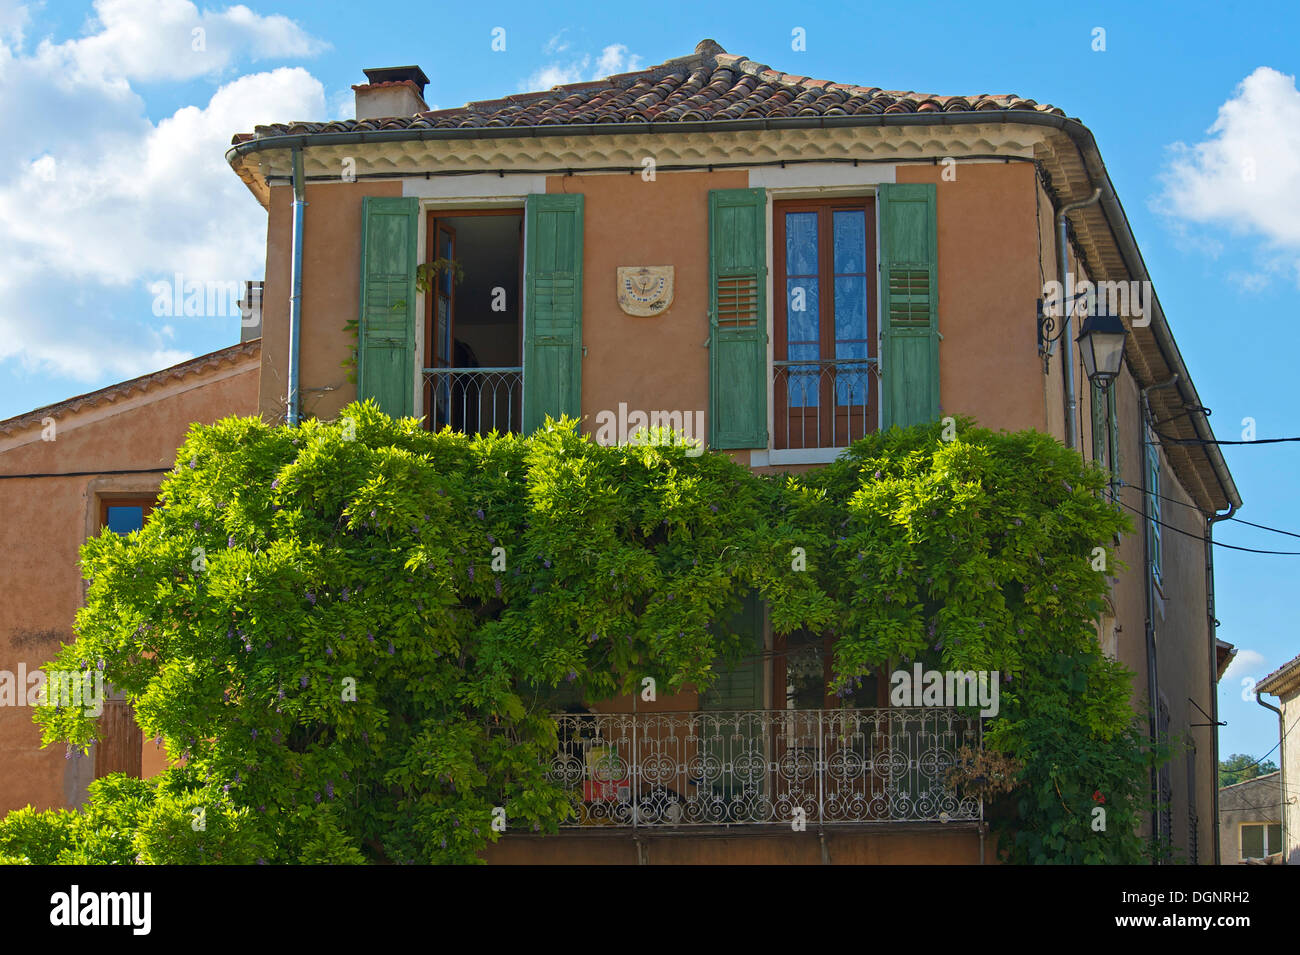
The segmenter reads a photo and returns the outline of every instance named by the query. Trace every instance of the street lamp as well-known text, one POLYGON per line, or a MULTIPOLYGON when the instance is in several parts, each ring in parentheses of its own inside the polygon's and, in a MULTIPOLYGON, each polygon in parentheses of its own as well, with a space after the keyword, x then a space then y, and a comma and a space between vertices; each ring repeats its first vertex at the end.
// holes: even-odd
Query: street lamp
POLYGON ((1101 314, 1086 317, 1077 340, 1087 376, 1097 388, 1105 388, 1121 371, 1126 334, 1125 326, 1119 317, 1101 314))

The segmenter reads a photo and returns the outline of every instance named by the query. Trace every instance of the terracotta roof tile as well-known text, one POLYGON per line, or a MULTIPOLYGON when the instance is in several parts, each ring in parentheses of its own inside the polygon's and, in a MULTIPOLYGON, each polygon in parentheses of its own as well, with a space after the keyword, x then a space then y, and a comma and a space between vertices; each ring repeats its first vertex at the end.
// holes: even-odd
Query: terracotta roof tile
MULTIPOLYGON (((698 44, 694 53, 647 69, 539 91, 468 103, 464 107, 425 111, 412 116, 360 121, 344 120, 325 123, 297 122, 256 126, 253 133, 236 135, 234 144, 263 137, 360 130, 487 128, 651 122, 662 123, 799 116, 853 115, 1024 110, 1064 115, 1062 110, 1013 95, 943 96, 851 85, 783 73, 739 55, 729 54, 710 39, 698 44)), ((405 81, 377 85, 404 85, 405 81)))

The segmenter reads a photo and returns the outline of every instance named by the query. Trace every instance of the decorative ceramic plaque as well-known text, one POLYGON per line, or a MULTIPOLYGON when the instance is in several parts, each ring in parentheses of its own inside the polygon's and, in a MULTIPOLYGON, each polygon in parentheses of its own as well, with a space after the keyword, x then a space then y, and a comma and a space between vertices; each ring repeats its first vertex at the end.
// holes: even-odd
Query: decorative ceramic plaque
POLYGON ((626 314, 637 316, 650 316, 660 314, 668 309, 672 302, 674 289, 674 266, 617 267, 617 285, 619 305, 626 314))

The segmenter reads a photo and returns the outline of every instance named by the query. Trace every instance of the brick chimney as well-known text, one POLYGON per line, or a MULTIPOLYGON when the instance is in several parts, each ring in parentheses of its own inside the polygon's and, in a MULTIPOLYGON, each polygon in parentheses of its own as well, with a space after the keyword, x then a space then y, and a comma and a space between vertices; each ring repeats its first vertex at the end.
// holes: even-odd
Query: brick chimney
POLYGON ((418 65, 398 67, 365 69, 368 83, 352 86, 355 93, 355 117, 358 120, 397 117, 410 117, 429 108, 423 97, 424 90, 429 80, 418 65))

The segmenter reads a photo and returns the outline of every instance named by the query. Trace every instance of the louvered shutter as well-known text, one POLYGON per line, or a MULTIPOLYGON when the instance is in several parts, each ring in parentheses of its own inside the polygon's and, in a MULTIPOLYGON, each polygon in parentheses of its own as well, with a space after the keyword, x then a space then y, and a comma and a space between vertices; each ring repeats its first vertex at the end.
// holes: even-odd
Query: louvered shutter
POLYGON ((583 196, 579 194, 535 194, 527 197, 525 212, 525 276, 524 383, 523 433, 530 433, 542 425, 548 415, 557 420, 563 415, 580 417, 581 391, 582 325, 583 196))
POLYGON ((363 199, 363 223, 357 381, 358 398, 374 398, 382 410, 395 417, 414 414, 415 366, 415 277, 417 258, 419 200, 414 198, 367 197, 363 199))
POLYGON ((717 448, 767 448, 767 422, 766 193, 761 189, 711 190, 710 195, 710 446, 717 448))
POLYGON ((764 737, 762 725, 763 685, 764 614, 762 601, 756 592, 749 592, 736 616, 729 621, 728 630, 743 637, 743 658, 734 664, 718 663, 718 676, 714 684, 701 695, 699 706, 702 711, 719 714, 705 720, 702 730, 707 765, 714 768, 702 782, 707 793, 730 804, 725 809, 725 821, 743 821, 757 805, 755 797, 764 790, 764 737))
POLYGON ((936 188, 933 184, 886 184, 879 187, 881 262, 882 342, 880 364, 882 387, 882 429, 897 425, 901 427, 932 421, 940 415, 938 331, 936 188))

